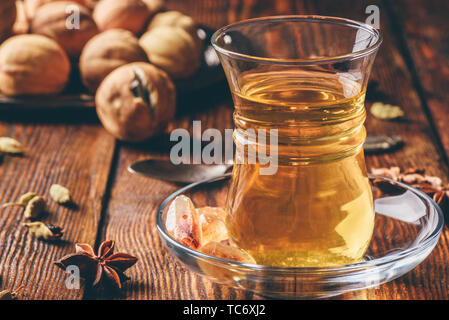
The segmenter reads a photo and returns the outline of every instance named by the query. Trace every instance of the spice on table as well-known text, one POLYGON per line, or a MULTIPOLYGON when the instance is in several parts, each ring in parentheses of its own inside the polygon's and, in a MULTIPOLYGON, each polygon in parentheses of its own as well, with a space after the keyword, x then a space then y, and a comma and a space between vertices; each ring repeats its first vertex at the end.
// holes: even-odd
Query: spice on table
POLYGON ((39 217, 44 211, 46 207, 45 199, 38 195, 34 192, 28 192, 20 197, 18 202, 12 203, 7 203, 2 205, 2 208, 10 206, 19 206, 25 208, 24 214, 25 218, 30 219, 35 219, 39 217))
POLYGON ((4 153, 11 154, 21 154, 25 151, 24 150, 22 146, 21 143, 14 139, 7 137, 0 137, 0 154, 4 153))
POLYGON ((9 289, 1 291, 0 292, 0 300, 15 300, 18 298, 18 294, 24 289, 23 285, 22 287, 19 287, 16 291, 8 290, 9 289))
POLYGON ((385 104, 381 102, 374 102, 371 107, 370 110, 371 114, 377 118, 383 120, 391 120, 403 117, 404 113, 402 109, 398 106, 391 105, 389 104, 385 104))
POLYGON ((25 208, 24 216, 28 219, 33 219, 38 218, 45 209, 46 205, 45 201, 42 197, 38 196, 34 196, 28 203, 25 208))
POLYGON ((433 199, 440 207, 443 212, 449 214, 449 191, 447 190, 445 191, 440 191, 434 194, 433 199))
POLYGON ((47 224, 42 222, 33 222, 29 223, 25 223, 24 225, 28 228, 30 233, 37 238, 43 240, 51 241, 52 240, 56 240, 62 237, 63 233, 62 229, 59 227, 55 226, 51 224, 47 224))
POLYGON ((405 170, 403 174, 405 175, 412 174, 421 174, 421 175, 425 174, 425 169, 413 167, 414 168, 409 168, 405 170))
POLYGON ((58 184, 53 184, 50 188, 49 192, 52 199, 56 202, 60 204, 67 204, 71 202, 71 200, 70 191, 66 188, 58 184))
POLYGON ((76 253, 67 255, 54 263, 64 271, 69 265, 75 265, 79 267, 80 271, 80 276, 86 279, 93 287, 108 286, 117 289, 122 289, 122 282, 130 279, 123 273, 129 268, 135 264, 138 260, 137 258, 125 253, 114 253, 115 242, 111 240, 102 243, 99 248, 96 256, 91 246, 87 244, 76 244, 76 253))

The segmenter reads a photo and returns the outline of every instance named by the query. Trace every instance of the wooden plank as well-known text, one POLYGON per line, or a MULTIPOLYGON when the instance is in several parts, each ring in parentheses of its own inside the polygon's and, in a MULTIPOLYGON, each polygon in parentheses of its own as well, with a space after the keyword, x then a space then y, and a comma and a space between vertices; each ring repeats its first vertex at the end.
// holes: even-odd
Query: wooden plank
POLYGON ((291 14, 294 10, 294 1, 290 0, 247 0, 243 1, 239 0, 212 0, 194 1, 168 0, 167 5, 168 9, 177 10, 184 12, 192 16, 198 23, 207 25, 212 28, 218 28, 230 23, 250 18, 271 15, 276 15, 291 14))
POLYGON ((24 193, 34 191, 46 197, 48 205, 46 221, 64 228, 64 241, 49 243, 33 239, 22 225, 25 221, 23 217, 23 210, 11 207, 0 211, 0 288, 17 288, 24 285, 23 299, 80 299, 83 295, 83 290, 67 290, 64 285, 65 273, 52 263, 64 255, 74 251, 74 243, 80 242, 94 245, 102 210, 102 205, 114 150, 115 142, 98 124, 93 113, 79 113, 58 117, 53 113, 28 115, 24 120, 23 114, 9 115, 2 114, 0 122, 0 136, 11 136, 24 144, 27 153, 22 157, 5 157, 0 166, 0 203, 15 201, 24 193), (67 186, 71 191, 76 206, 67 207, 61 206, 50 200, 48 192, 53 182, 67 186))
MULTIPOLYGON (((140 261, 126 273, 133 279, 123 290, 123 297, 130 299, 191 299, 252 298, 251 294, 240 292, 224 287, 218 286, 188 271, 172 259, 162 246, 155 225, 155 215, 158 205, 170 194, 179 188, 179 185, 134 175, 127 172, 127 168, 132 162, 153 157, 167 157, 169 151, 168 136, 165 135, 154 139, 165 139, 161 141, 153 141, 146 145, 134 146, 125 144, 121 145, 116 175, 113 182, 110 201, 108 205, 102 233, 102 239, 114 239, 121 250, 138 257, 140 261)), ((166 133, 175 128, 190 128, 192 119, 201 120, 204 126, 203 130, 209 127, 223 129, 230 126, 232 111, 229 107, 229 99, 225 102, 212 104, 206 108, 181 117, 171 124, 166 133)))
MULTIPOLYGON (((258 298, 249 293, 217 285, 189 271, 174 261, 162 247, 157 232, 154 219, 158 205, 171 193, 178 189, 179 185, 133 175, 127 172, 127 166, 135 161, 152 157, 169 156, 168 136, 153 139, 149 144, 134 146, 125 144, 121 145, 116 173, 111 190, 111 195, 101 239, 114 239, 121 250, 139 257, 139 262, 126 273, 133 279, 123 290, 123 297, 127 299, 241 299, 258 298)), ((191 130, 193 120, 202 120, 202 129, 215 128, 224 131, 225 128, 233 128, 232 119, 233 106, 227 85, 223 83, 193 95, 189 98, 184 97, 179 101, 177 119, 166 129, 166 134, 177 128, 185 128, 191 130)), ((168 8, 179 10, 194 17, 199 22, 216 29, 230 21, 249 16, 256 5, 256 1, 191 1, 177 0, 168 2, 168 8)), ((283 7, 273 2, 263 7, 267 12, 282 14, 283 7)))
POLYGON ((414 2, 412 7, 405 1, 395 1, 391 2, 393 12, 391 19, 396 22, 396 29, 399 33, 398 42, 404 47, 408 60, 408 64, 414 78, 414 82, 424 106, 428 110, 436 129, 446 154, 446 159, 449 159, 449 131, 447 127, 449 120, 449 98, 447 94, 449 71, 449 38, 448 31, 449 2, 441 0, 433 0, 427 1, 422 0, 414 2))

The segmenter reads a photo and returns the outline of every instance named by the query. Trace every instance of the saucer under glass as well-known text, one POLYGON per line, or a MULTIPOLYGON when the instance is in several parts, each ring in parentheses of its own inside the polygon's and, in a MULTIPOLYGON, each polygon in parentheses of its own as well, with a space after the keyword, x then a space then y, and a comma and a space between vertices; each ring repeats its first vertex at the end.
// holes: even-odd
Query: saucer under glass
POLYGON ((413 269, 429 255, 437 243, 444 223, 442 212, 432 199, 420 191, 409 186, 386 178, 370 176, 375 204, 376 217, 373 236, 363 262, 338 267, 324 268, 285 268, 239 263, 209 256, 185 246, 172 238, 167 231, 164 224, 166 211, 172 200, 179 195, 185 195, 191 198, 196 207, 209 206, 224 206, 230 179, 230 173, 222 176, 188 185, 172 194, 159 206, 156 222, 160 237, 170 253, 189 269, 214 281, 233 287, 252 291, 263 296, 282 298, 323 298, 337 295, 347 292, 377 286, 401 276, 413 269), (390 193, 379 189, 372 184, 375 178, 377 185, 390 182, 393 186, 390 193))

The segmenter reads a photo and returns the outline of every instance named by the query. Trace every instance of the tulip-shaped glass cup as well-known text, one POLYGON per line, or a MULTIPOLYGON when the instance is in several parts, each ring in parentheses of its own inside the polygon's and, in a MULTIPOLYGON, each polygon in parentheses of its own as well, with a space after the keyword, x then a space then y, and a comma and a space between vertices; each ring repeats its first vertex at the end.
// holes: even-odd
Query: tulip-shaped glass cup
POLYGON ((370 241, 374 225, 374 215, 372 195, 367 175, 362 144, 367 136, 364 126, 366 114, 364 106, 365 94, 370 72, 382 38, 377 30, 365 24, 341 18, 314 16, 281 16, 248 20, 227 26, 217 31, 212 40, 226 74, 235 105, 234 120, 235 125, 234 140, 236 147, 235 164, 227 201, 227 224, 234 242, 253 255, 258 264, 288 267, 324 267, 360 262, 370 241))

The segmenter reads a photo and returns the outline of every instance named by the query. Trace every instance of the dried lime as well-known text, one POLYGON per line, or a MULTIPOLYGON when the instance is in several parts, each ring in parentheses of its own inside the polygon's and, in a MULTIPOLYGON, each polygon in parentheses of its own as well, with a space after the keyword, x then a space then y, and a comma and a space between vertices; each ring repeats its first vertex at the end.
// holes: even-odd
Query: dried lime
POLYGON ((26 207, 29 201, 33 198, 39 195, 36 194, 38 193, 32 192, 28 192, 20 197, 18 202, 10 203, 3 204, 2 207, 15 206, 21 206, 26 207))
POLYGON ((22 154, 24 151, 22 146, 21 143, 14 139, 7 137, 0 137, 0 153, 17 154, 22 154))
POLYGON ((60 238, 64 234, 63 233, 60 227, 57 227, 51 224, 46 224, 42 222, 32 222, 30 223, 25 223, 24 225, 28 228, 30 233, 34 236, 39 239, 46 240, 55 240, 60 238))

